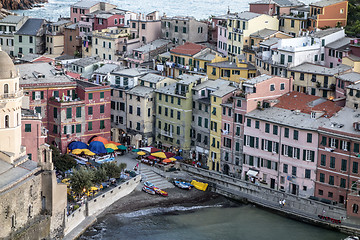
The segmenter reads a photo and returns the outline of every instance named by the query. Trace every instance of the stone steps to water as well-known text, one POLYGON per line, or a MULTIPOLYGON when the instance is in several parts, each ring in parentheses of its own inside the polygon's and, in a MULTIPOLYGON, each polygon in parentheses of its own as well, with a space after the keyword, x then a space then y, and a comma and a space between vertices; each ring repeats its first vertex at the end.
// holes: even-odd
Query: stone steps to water
POLYGON ((157 187, 163 189, 170 188, 174 188, 174 185, 169 182, 164 178, 153 171, 154 170, 148 169, 142 169, 141 172, 142 178, 143 176, 143 181, 148 181, 152 183, 157 187))

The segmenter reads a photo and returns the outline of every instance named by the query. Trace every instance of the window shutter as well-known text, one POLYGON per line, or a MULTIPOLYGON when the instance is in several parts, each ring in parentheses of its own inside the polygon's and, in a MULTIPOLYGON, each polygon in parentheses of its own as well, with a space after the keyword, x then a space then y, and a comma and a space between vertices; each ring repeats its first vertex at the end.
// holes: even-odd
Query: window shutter
POLYGON ((261 149, 264 150, 264 139, 262 139, 261 142, 261 149))
POLYGON ((284 155, 284 144, 282 144, 282 148, 281 155, 284 155))
POLYGON ((314 162, 314 158, 315 152, 314 151, 310 151, 310 154, 311 162, 314 162))
POLYGON ((338 148, 339 146, 339 140, 337 138, 335 141, 335 147, 338 148))
POLYGON ((347 142, 347 149, 350 153, 351 150, 350 147, 351 149, 350 142, 347 142))
POLYGON ((259 139, 260 138, 256 137, 256 147, 258 150, 259 146, 259 139))
POLYGON ((272 152, 272 141, 268 141, 268 151, 271 152, 272 152))
POLYGON ((278 155, 279 151, 279 143, 276 142, 276 144, 275 142, 276 146, 275 150, 278 155))
POLYGON ((32 100, 35 100, 35 91, 33 91, 32 94, 32 100))
POLYGON ((297 159, 300 159, 300 150, 301 149, 297 148, 297 159))
POLYGON ((328 146, 331 147, 331 144, 332 138, 329 138, 328 146))
POLYGON ((306 150, 304 148, 303 153, 303 159, 305 162, 306 156, 306 150))

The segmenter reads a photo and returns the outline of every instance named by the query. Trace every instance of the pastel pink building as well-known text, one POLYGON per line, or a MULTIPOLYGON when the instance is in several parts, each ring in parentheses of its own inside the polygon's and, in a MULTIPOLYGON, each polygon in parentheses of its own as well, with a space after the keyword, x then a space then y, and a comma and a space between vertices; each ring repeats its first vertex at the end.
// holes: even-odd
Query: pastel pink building
POLYGON ((292 82, 290 79, 266 75, 262 75, 248 80, 243 83, 243 90, 232 94, 231 98, 226 98, 222 105, 223 109, 222 120, 222 147, 222 160, 229 160, 221 162, 221 168, 225 174, 229 174, 239 178, 241 174, 241 163, 243 162, 244 128, 244 124, 245 114, 259 108, 266 107, 275 104, 271 100, 279 97, 291 91, 292 87, 292 82), (230 142, 232 143, 230 148, 225 146, 230 142))
POLYGON ((326 45, 325 48, 325 66, 331 68, 335 67, 341 64, 342 62, 343 57, 347 57, 350 51, 350 47, 349 49, 351 39, 346 37, 345 37, 326 45))
POLYGON ((91 0, 83 0, 71 5, 70 10, 70 19, 73 23, 77 23, 81 18, 81 16, 100 10, 106 11, 117 7, 115 5, 104 2, 95 1, 91 0))
POLYGON ((41 145, 45 144, 45 139, 46 141, 47 134, 46 130, 42 126, 42 122, 40 114, 39 114, 32 110, 26 109, 22 109, 21 114, 22 112, 22 120, 21 118, 22 126, 22 146, 26 146, 26 151, 30 160, 38 162, 38 151, 41 145))
POLYGON ((227 56, 227 22, 226 20, 221 22, 220 22, 218 26, 217 39, 217 51, 221 53, 225 56, 227 56))
POLYGON ((145 15, 142 14, 138 15, 137 19, 131 19, 130 22, 131 37, 134 39, 139 38, 141 42, 145 43, 145 44, 161 38, 161 21, 158 10, 145 15))
POLYGON ((296 92, 292 92, 282 96, 275 100, 276 104, 272 107, 266 107, 263 109, 258 109, 246 114, 244 129, 244 146, 243 177, 268 187, 304 197, 314 196, 317 164, 318 136, 317 128, 322 125, 330 121, 329 118, 341 109, 333 102, 325 100, 319 97, 296 92))
POLYGON ((109 12, 104 12, 106 13, 97 14, 94 19, 94 26, 93 30, 100 30, 105 29, 109 27, 123 27, 124 25, 125 13, 119 13, 113 14, 109 12))
POLYGON ((344 98, 344 101, 342 105, 343 106, 345 105, 346 91, 347 87, 350 85, 360 83, 360 73, 354 72, 348 72, 350 73, 346 73, 339 75, 336 76, 336 84, 335 97, 336 99, 340 98, 344 98))

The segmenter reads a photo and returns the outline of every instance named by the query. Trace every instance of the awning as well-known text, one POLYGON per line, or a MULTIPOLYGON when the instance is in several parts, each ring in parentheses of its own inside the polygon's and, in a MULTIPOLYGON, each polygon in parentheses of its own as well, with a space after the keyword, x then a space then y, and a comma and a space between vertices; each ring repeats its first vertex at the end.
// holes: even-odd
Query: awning
POLYGON ((249 170, 248 172, 247 170, 247 175, 253 177, 257 177, 257 176, 259 172, 254 170, 249 170))

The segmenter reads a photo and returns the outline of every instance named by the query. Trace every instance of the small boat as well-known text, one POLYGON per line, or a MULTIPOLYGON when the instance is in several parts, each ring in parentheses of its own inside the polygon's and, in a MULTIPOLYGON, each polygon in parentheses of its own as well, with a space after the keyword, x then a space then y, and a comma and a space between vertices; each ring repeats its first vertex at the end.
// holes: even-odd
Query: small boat
POLYGON ((157 187, 153 184, 150 182, 146 181, 144 184, 144 186, 145 186, 155 191, 155 193, 156 193, 163 196, 168 196, 168 193, 165 191, 157 187))
POLYGON ((208 185, 207 183, 199 182, 195 180, 192 180, 191 184, 197 189, 203 191, 205 191, 207 189, 208 185))
POLYGON ((188 185, 184 183, 186 182, 177 181, 174 181, 174 185, 182 189, 185 189, 189 190, 192 188, 188 185))
POLYGON ((156 194, 154 190, 153 189, 148 187, 144 185, 142 189, 143 191, 149 194, 154 195, 156 194))

